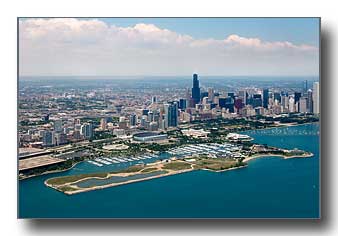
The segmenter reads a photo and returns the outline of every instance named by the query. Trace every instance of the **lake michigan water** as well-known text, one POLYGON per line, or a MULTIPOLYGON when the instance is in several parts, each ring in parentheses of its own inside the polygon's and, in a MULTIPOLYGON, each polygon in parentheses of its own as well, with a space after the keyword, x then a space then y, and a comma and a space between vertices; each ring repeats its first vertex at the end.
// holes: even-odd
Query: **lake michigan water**
POLYGON ((286 148, 298 148, 314 153, 314 158, 298 158, 284 160, 278 157, 268 157, 260 158, 250 161, 248 167, 240 169, 218 173, 203 171, 196 171, 110 188, 77 194, 69 196, 45 186, 43 182, 50 177, 108 170, 123 168, 125 165, 115 166, 97 167, 85 162, 79 164, 73 169, 65 172, 36 177, 19 182, 19 218, 149 218, 318 218, 320 214, 320 193, 319 176, 320 172, 319 147, 319 123, 296 126, 244 132, 255 138, 254 142, 286 148))

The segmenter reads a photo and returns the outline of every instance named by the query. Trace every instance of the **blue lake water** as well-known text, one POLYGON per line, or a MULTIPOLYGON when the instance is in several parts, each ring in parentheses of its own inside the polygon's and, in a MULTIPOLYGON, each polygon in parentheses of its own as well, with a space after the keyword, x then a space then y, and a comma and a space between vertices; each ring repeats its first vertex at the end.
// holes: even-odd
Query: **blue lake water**
POLYGON ((255 138, 255 142, 286 148, 297 148, 309 151, 315 154, 313 158, 299 158, 284 160, 277 157, 269 157, 256 159, 249 162, 249 167, 220 173, 204 171, 196 171, 109 188, 77 194, 69 196, 47 187, 43 183, 46 179, 56 176, 120 169, 129 164, 120 164, 116 166, 97 167, 85 162, 79 164, 71 170, 65 172, 36 177, 19 182, 19 218, 98 218, 172 218, 176 217, 183 218, 301 218, 316 218, 320 217, 319 202, 320 187, 319 182, 320 165, 319 154, 319 124, 307 124, 299 126, 244 132, 255 138))

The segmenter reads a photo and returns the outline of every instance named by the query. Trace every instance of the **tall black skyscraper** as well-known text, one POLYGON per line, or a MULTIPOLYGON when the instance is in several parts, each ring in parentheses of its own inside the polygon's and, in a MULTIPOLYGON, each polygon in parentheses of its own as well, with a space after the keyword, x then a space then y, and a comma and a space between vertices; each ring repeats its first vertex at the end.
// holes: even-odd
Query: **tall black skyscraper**
POLYGON ((269 98, 269 90, 267 89, 263 89, 263 106, 264 108, 268 108, 269 98))
POLYGON ((301 95, 301 93, 300 92, 296 92, 294 93, 295 103, 298 102, 299 102, 301 95))
POLYGON ((193 101, 194 99, 195 104, 199 103, 200 101, 200 90, 198 76, 197 74, 193 74, 193 79, 192 96, 193 101))

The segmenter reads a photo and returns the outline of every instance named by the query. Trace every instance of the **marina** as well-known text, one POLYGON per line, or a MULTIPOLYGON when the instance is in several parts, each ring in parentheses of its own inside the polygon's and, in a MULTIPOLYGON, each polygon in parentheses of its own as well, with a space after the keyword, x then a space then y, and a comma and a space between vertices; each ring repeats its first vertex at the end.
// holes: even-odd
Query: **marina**
POLYGON ((160 159, 164 159, 176 157, 177 159, 184 158, 191 156, 204 154, 216 158, 220 157, 239 158, 243 156, 239 152, 243 147, 237 144, 227 143, 217 144, 219 143, 208 143, 206 144, 194 144, 182 146, 177 148, 173 148, 166 152, 157 155, 150 153, 143 154, 139 156, 127 157, 98 157, 93 160, 88 160, 87 162, 94 165, 101 167, 105 165, 116 165, 122 163, 136 163, 134 162, 140 163, 140 161, 148 159, 148 160, 155 159, 155 160, 160 159))
MULTIPOLYGON (((265 143, 272 146, 278 143, 279 147, 291 149, 295 147, 310 151, 315 154, 313 158, 297 158, 285 160, 276 157, 258 158, 251 161, 251 167, 223 173, 214 173, 202 170, 189 172, 182 175, 175 175, 168 177, 154 179, 150 181, 142 181, 137 184, 124 185, 114 188, 107 188, 100 190, 67 196, 47 187, 43 183, 47 178, 99 172, 98 169, 105 171, 119 170, 129 164, 118 165, 114 164, 98 167, 85 161, 80 163, 74 168, 69 171, 40 176, 20 181, 20 205, 20 217, 131 217, 194 217, 196 212, 196 205, 204 201, 206 194, 201 194, 201 190, 215 197, 207 204, 199 205, 198 211, 203 213, 205 217, 291 217, 295 218, 314 217, 319 216, 319 206, 313 202, 319 202, 319 150, 318 141, 319 137, 316 131, 320 129, 318 124, 309 124, 300 126, 286 127, 267 130, 249 131, 244 133, 254 138, 256 143, 265 143), (179 197, 182 207, 163 204, 179 197), (279 129, 281 134, 287 128, 291 134, 273 136, 269 135, 279 129), (101 202, 92 207, 90 211, 86 210, 89 202, 101 202), (247 195, 239 194, 250 191, 250 199, 247 195), (223 201, 232 203, 224 205, 218 203, 223 201), (132 200, 137 191, 137 201, 132 200), (297 135, 306 132, 310 135, 297 135), (286 204, 280 204, 281 200, 286 204), (288 181, 284 181, 287 176, 288 181), (213 211, 217 208, 218 212, 213 211)), ((201 144, 196 147, 209 147, 210 144, 201 144)), ((153 154, 144 153, 139 156, 145 157, 153 154)), ((144 163, 153 160, 145 158, 144 163)), ((165 154, 160 154, 161 159, 165 154)))
POLYGON ((157 158, 156 159, 161 158, 159 157, 161 156, 148 153, 149 154, 144 154, 140 156, 134 157, 98 157, 92 160, 87 160, 86 162, 93 165, 100 167, 102 167, 106 165, 111 165, 125 163, 133 163, 131 162, 143 163, 142 160, 151 159, 157 158))

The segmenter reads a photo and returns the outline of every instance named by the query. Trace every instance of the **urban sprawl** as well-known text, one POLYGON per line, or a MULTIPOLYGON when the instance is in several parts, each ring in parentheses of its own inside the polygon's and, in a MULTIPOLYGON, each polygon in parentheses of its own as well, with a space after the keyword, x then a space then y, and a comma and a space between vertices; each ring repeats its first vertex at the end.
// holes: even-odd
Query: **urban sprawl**
POLYGON ((39 86, 25 82, 19 89, 19 173, 23 177, 69 168, 78 162, 85 160, 97 166, 132 161, 139 163, 146 159, 159 158, 161 153, 166 152, 171 156, 181 156, 197 154, 206 154, 222 157, 241 158, 249 152, 280 151, 274 148, 251 145, 247 150, 245 142, 253 141, 248 136, 237 133, 249 129, 255 129, 319 121, 319 82, 311 82, 311 88, 305 80, 301 89, 251 86, 234 86, 231 91, 227 91, 220 86, 214 87, 202 88, 197 74, 193 74, 192 87, 149 86, 144 84, 135 89, 132 84, 123 89, 103 85, 77 87, 78 86, 58 87, 47 85, 39 86))

